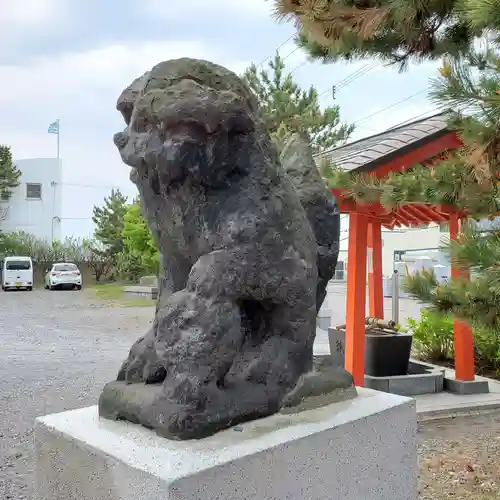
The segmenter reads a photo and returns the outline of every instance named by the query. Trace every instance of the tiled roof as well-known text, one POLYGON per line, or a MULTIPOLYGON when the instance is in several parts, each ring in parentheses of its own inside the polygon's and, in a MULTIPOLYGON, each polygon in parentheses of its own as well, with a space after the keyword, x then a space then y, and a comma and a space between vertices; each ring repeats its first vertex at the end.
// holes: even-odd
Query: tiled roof
POLYGON ((340 167, 346 170, 353 171, 358 169, 366 171, 370 171, 383 161, 403 150, 414 149, 431 140, 447 133, 449 116, 447 112, 443 112, 436 115, 394 127, 383 132, 316 155, 316 160, 326 157, 333 166, 340 167))

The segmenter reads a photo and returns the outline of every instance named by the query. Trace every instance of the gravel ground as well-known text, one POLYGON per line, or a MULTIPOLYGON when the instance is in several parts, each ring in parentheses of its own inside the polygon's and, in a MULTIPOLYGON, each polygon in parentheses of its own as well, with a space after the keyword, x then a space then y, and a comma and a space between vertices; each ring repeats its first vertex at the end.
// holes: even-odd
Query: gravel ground
POLYGON ((491 500, 500 498, 500 412, 474 417, 463 417, 447 420, 430 422, 420 425, 418 437, 419 444, 420 500, 491 500))
POLYGON ((84 292, 36 290, 32 292, 0 292, 0 500, 18 500, 31 499, 34 476, 32 428, 35 416, 42 415, 95 404, 104 383, 114 378, 133 341, 146 330, 154 309, 146 308, 111 308, 95 299, 89 298, 84 292))
MULTIPOLYGON (((83 292, 38 290, 31 292, 0 293, 0 500, 26 500, 32 497, 34 475, 32 426, 36 416, 95 404, 104 383, 114 378, 133 341, 147 329, 153 310, 149 308, 118 308, 110 307, 83 292)), ((420 499, 425 500, 463 499, 486 500, 500 498, 500 413, 477 417, 425 423, 419 429, 420 499)))

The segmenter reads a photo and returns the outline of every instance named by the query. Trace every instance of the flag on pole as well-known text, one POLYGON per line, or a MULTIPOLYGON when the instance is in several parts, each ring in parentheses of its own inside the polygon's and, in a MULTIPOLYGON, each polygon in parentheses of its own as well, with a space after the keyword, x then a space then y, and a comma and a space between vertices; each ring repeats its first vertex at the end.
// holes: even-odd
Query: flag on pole
POLYGON ((59 160, 60 156, 60 121, 58 118, 57 120, 49 124, 48 130, 47 130, 49 134, 56 134, 57 136, 57 157, 59 160))
POLYGON ((51 134, 59 134, 59 120, 56 120, 49 125, 48 129, 48 133, 51 134))

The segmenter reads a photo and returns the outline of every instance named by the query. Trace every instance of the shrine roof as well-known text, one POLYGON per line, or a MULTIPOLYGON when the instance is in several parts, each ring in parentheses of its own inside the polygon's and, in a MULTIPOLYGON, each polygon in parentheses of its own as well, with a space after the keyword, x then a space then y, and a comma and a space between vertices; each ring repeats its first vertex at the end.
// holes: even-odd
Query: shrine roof
POLYGON ((399 156, 404 155, 452 132, 449 126, 449 112, 445 111, 425 118, 396 126, 381 133, 358 140, 340 147, 334 148, 316 155, 317 160, 324 158, 328 159, 332 165, 348 171, 372 171, 399 156))

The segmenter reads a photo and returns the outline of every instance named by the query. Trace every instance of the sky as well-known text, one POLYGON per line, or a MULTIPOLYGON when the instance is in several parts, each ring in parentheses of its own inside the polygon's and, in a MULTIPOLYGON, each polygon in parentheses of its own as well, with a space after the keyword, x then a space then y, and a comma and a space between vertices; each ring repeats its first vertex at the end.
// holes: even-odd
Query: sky
POLYGON ((132 199, 137 191, 128 178, 129 168, 122 163, 112 140, 113 134, 124 127, 121 115, 115 110, 116 98, 130 82, 161 61, 181 57, 193 57, 210 60, 223 65, 240 74, 252 62, 265 65, 278 48, 297 82, 304 87, 315 86, 321 94, 321 105, 332 104, 331 87, 338 84, 335 101, 340 107, 342 121, 356 124, 355 139, 374 134, 398 123, 432 111, 435 107, 426 97, 429 79, 436 75, 436 64, 413 65, 404 73, 369 60, 355 63, 320 64, 308 62, 305 54, 295 48, 292 40, 283 43, 295 33, 292 23, 279 23, 271 15, 272 3, 265 0, 185 0, 178 2, 163 0, 122 0, 118 2, 55 0, 0 0, 0 143, 10 145, 15 159, 56 156, 56 136, 47 133, 48 124, 60 119, 60 151, 63 162, 62 209, 62 235, 86 236, 92 233, 92 206, 101 204, 114 186, 132 199))

